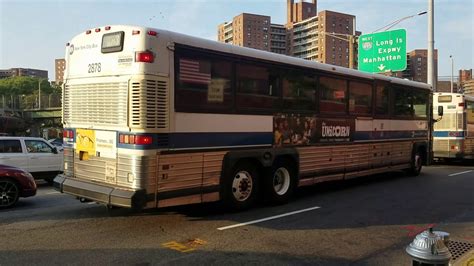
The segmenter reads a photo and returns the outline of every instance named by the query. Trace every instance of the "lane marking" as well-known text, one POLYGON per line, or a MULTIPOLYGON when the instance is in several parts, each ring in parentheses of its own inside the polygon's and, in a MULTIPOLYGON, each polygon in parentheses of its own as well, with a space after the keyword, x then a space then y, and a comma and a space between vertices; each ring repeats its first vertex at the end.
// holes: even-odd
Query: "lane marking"
POLYGON ((47 195, 60 194, 60 192, 54 191, 53 192, 45 193, 47 195))
POLYGON ((266 221, 280 218, 292 215, 310 211, 315 210, 320 208, 322 207, 316 206, 317 207, 313 207, 296 211, 291 212, 278 215, 260 219, 247 222, 218 228, 216 229, 221 231, 234 228, 248 225, 262 222, 266 221))
POLYGON ((466 171, 457 173, 454 173, 447 176, 453 176, 469 173, 473 171, 474 170, 470 170, 466 171))

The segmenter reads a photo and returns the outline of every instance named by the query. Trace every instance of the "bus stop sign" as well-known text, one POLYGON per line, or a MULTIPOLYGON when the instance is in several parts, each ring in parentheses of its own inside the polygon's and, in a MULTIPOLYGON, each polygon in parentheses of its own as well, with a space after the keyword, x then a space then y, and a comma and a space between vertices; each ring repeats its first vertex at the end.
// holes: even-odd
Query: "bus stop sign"
POLYGON ((407 65, 406 42, 406 29, 397 29, 399 30, 388 31, 377 33, 362 35, 359 37, 358 60, 358 69, 362 71, 373 73, 378 73, 394 71, 402 71, 406 69, 407 65))

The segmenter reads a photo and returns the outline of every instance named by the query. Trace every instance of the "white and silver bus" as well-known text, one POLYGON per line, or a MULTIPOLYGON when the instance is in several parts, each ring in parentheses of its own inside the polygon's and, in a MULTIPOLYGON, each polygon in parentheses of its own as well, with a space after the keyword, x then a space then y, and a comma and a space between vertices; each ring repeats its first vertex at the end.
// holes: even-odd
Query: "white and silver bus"
POLYGON ((433 139, 433 150, 435 159, 474 159, 474 96, 470 96, 458 93, 434 93, 433 98, 434 114, 437 114, 438 106, 442 106, 444 114, 442 119, 438 122, 434 124, 433 139))
POLYGON ((111 205, 141 209, 223 200, 236 209, 249 207, 261 196, 272 202, 286 202, 297 187, 333 180, 340 180, 396 170, 406 170, 414 175, 419 174, 423 163, 429 162, 431 154, 430 131, 432 121, 431 90, 426 84, 358 71, 198 38, 163 30, 144 27, 114 25, 88 30, 76 36, 67 44, 65 82, 63 89, 64 159, 64 174, 55 178, 55 186, 60 191, 84 199, 111 205))

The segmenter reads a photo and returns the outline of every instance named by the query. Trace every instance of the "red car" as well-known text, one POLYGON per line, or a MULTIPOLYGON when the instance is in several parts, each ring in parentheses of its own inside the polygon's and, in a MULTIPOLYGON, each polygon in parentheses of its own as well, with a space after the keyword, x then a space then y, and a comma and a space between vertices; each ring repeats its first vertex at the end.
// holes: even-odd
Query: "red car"
POLYGON ((3 165, 0 164, 0 208, 5 208, 13 206, 17 202, 20 197, 29 197, 35 195, 37 189, 36 184, 32 176, 29 172, 23 170, 15 167, 3 165))

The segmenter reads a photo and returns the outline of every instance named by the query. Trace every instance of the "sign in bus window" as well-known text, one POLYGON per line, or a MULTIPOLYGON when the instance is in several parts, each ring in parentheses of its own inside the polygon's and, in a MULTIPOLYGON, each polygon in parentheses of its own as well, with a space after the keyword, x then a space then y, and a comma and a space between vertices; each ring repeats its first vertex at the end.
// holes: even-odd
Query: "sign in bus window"
POLYGON ((117 32, 105 34, 103 35, 102 40, 101 52, 104 53, 119 52, 123 50, 124 33, 123 31, 121 32, 117 32))

